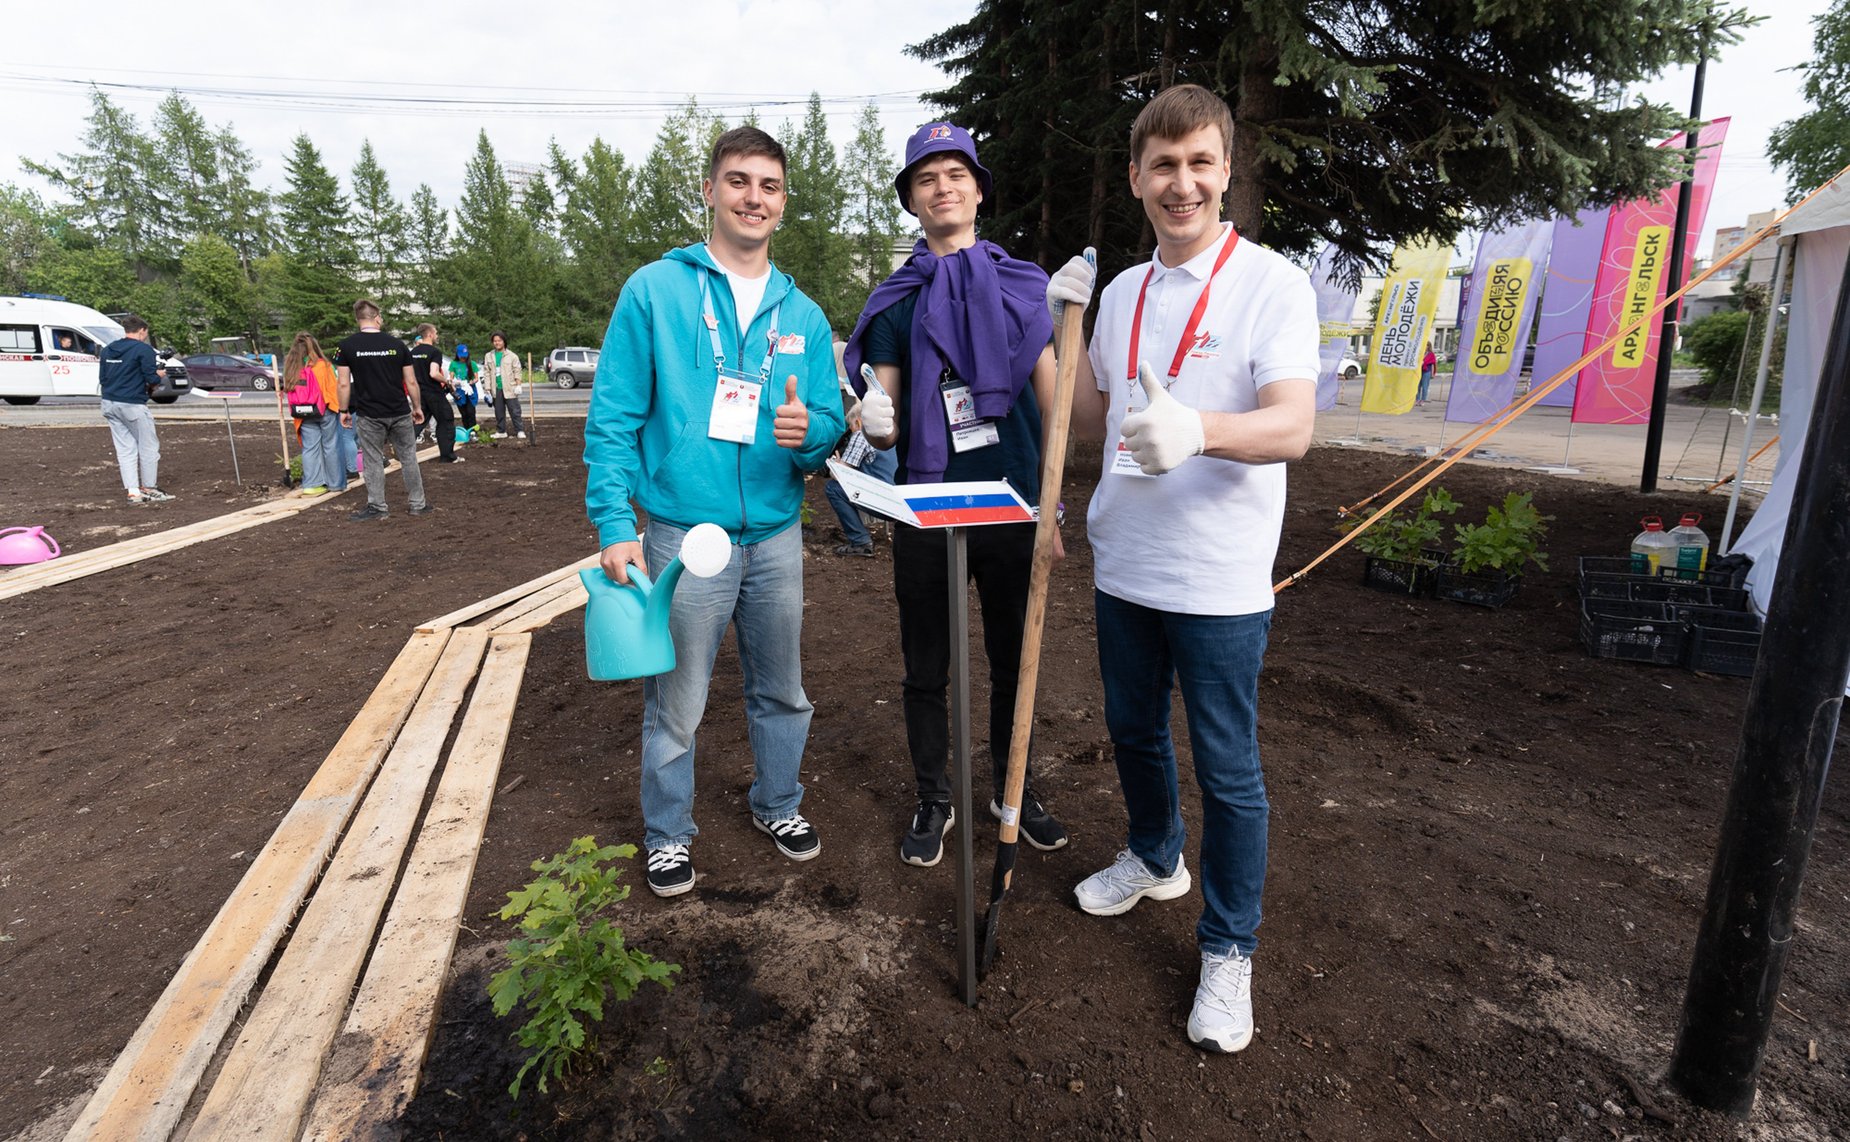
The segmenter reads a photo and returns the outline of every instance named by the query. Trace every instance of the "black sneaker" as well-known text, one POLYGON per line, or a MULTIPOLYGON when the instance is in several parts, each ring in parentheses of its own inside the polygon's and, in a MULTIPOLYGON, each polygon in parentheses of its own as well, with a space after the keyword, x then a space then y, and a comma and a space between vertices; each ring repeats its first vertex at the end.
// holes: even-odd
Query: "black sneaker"
POLYGON ((690 891, 696 881, 688 844, 675 843, 647 851, 646 875, 649 888, 656 896, 665 897, 678 895, 690 891))
POLYGON ((774 821, 759 819, 753 814, 753 821, 756 828, 770 836, 781 853, 794 861, 808 861, 820 853, 820 838, 816 830, 799 814, 774 821))
POLYGON ((409 509, 409 514, 416 516, 420 516, 428 514, 434 511, 434 505, 427 503, 420 507, 413 507, 409 509))
POLYGON ((902 841, 900 853, 903 862, 920 867, 933 867, 939 863, 943 854, 943 838, 954 825, 954 811, 948 803, 921 800, 908 830, 902 841))
POLYGON ((389 510, 377 508, 369 505, 367 507, 350 514, 349 519, 356 522, 364 522, 388 518, 389 510))
MULTIPOLYGON (((1032 789, 1024 791, 1019 832, 1019 836, 1040 851, 1053 851, 1064 847, 1068 842, 1068 835, 1059 822, 1048 813, 1032 789)), ((1000 820, 1004 819, 1000 795, 991 801, 990 810, 993 816, 1000 820)))
POLYGON ((832 548, 833 555, 873 558, 875 554, 872 543, 866 544, 843 543, 832 548))

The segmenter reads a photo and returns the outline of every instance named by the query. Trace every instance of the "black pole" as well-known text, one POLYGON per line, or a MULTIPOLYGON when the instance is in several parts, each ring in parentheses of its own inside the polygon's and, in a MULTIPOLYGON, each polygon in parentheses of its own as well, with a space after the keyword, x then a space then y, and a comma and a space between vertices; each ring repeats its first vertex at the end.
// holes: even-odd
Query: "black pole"
MULTIPOLYGON (((1658 355, 1646 439, 1640 488, 1643 493, 1655 493, 1660 460, 1671 370, 1681 307, 1681 302, 1669 306, 1663 311, 1658 355)), ((1701 124, 1700 119, 1706 69, 1706 40, 1695 70, 1690 117, 1691 123, 1686 139, 1686 150, 1690 165, 1689 172, 1679 189, 1665 293, 1667 297, 1681 288, 1687 246, 1685 233, 1689 220, 1701 124)))
POLYGON ((1751 1107, 1794 927, 1794 916, 1850 669, 1850 581, 1842 572, 1850 562, 1850 268, 1847 262, 1801 463, 1746 714, 1669 1076, 1672 1085, 1698 1105, 1744 1117, 1751 1107))

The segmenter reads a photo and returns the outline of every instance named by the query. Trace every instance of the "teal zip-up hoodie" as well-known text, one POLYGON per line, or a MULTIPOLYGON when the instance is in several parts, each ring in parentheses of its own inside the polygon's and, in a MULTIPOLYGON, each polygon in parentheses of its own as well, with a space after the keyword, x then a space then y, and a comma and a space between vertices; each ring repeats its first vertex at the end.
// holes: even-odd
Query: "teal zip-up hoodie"
POLYGON ((740 544, 759 543, 798 522, 806 472, 822 468, 845 427, 830 330, 823 312, 774 266, 760 306, 743 338, 726 278, 703 244, 674 250, 629 278, 620 294, 602 346, 585 429, 586 507, 602 547, 637 539, 634 499, 651 517, 685 530, 703 522, 719 524, 740 544), (708 437, 708 424, 717 384, 711 341, 701 315, 701 275, 710 275, 709 294, 727 367, 755 375, 762 362, 774 310, 778 310, 778 351, 761 399, 755 439, 751 446, 708 437), (781 448, 772 436, 776 405, 784 403, 787 379, 794 375, 811 419, 801 449, 781 448))

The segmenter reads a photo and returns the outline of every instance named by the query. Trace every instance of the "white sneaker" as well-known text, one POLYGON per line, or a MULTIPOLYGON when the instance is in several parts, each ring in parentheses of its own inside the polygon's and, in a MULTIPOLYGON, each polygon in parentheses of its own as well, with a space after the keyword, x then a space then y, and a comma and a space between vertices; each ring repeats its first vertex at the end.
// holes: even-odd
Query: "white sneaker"
POLYGON ((1176 871, 1166 878, 1152 874, 1142 860, 1128 849, 1120 852, 1112 865, 1081 882, 1074 890, 1080 908, 1091 915, 1112 916, 1124 913, 1145 897, 1157 900, 1169 900, 1185 895, 1193 884, 1183 861, 1179 856, 1176 871))
POLYGON ((528 436, 524 431, 520 431, 515 434, 517 439, 524 439, 528 436))
POLYGON ((1223 1053, 1236 1053, 1248 1046, 1254 1034, 1251 994, 1252 959, 1234 950, 1223 957, 1203 952, 1200 981, 1187 1025, 1187 1034, 1190 1041, 1202 1049, 1223 1053))
POLYGON ((507 433, 497 431, 492 434, 492 439, 503 439, 507 438, 507 433))

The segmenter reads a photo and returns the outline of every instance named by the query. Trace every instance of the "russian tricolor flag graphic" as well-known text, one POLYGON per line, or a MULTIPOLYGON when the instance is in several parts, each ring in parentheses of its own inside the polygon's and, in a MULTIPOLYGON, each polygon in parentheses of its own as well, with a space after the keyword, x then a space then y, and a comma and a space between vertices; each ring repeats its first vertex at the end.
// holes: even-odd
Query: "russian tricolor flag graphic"
POLYGON ((1012 522, 1033 522, 1033 515, 1018 500, 1002 493, 989 494, 905 497, 907 505, 916 515, 922 527, 939 527, 1012 522))

